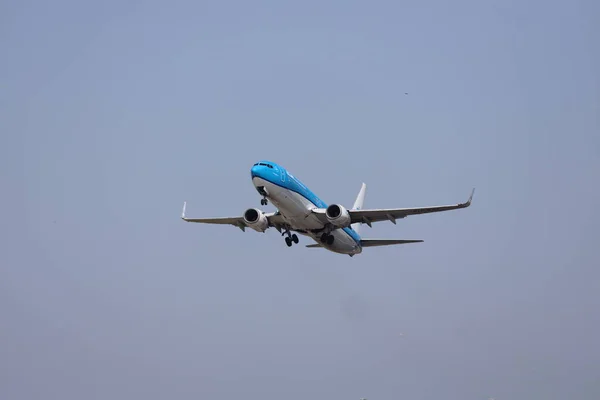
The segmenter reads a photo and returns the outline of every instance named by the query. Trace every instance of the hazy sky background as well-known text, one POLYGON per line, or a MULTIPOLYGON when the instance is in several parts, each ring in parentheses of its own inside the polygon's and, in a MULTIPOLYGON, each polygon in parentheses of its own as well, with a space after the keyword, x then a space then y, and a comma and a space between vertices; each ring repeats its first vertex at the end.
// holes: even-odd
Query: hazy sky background
POLYGON ((0 2, 0 157, 2 226, 0 233, 0 399, 45 399, 268 399, 388 400, 407 399, 600 399, 600 258, 598 248, 600 217, 600 3, 596 1, 271 1, 101 1, 8 1, 0 2), (306 247, 308 239, 289 249, 276 231, 261 234, 232 227, 185 224, 179 218, 184 199, 190 216, 234 216, 261 205, 248 171, 259 158, 279 162, 327 202, 351 205, 363 181, 368 184, 366 207, 410 207, 465 201, 472 187, 477 187, 472 208, 363 227, 365 237, 423 239, 422 244, 370 249, 353 258, 306 247))

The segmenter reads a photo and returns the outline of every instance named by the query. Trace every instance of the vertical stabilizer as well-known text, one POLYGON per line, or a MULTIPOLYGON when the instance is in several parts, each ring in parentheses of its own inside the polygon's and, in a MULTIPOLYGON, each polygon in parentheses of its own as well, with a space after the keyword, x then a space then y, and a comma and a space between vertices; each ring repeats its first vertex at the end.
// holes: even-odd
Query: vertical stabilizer
MULTIPOLYGON (((356 199, 352 209, 355 210, 359 210, 363 208, 364 201, 366 190, 366 184, 362 182, 362 185, 358 195, 356 199)), ((351 225, 352 229, 356 231, 357 232, 359 232, 361 224, 362 223, 355 223, 351 225)))

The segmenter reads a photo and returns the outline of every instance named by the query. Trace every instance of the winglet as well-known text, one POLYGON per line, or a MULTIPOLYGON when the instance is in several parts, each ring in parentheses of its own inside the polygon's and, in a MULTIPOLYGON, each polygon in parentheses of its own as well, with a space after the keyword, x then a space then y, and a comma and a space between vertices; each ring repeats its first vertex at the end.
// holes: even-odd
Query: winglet
POLYGON ((186 203, 186 202, 187 201, 184 201, 181 217, 181 219, 184 219, 185 220, 186 203))
POLYGON ((467 207, 468 206, 471 204, 473 197, 475 189, 476 188, 473 188, 469 198, 467 202, 466 203, 467 207))

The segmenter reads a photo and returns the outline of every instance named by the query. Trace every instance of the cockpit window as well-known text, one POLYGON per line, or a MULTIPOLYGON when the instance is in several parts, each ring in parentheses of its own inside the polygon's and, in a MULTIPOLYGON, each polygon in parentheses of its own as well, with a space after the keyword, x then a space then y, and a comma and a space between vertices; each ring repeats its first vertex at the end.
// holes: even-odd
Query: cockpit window
POLYGON ((265 166, 269 168, 273 169, 273 166, 271 164, 261 163, 257 163, 253 165, 257 166, 255 165, 265 166))

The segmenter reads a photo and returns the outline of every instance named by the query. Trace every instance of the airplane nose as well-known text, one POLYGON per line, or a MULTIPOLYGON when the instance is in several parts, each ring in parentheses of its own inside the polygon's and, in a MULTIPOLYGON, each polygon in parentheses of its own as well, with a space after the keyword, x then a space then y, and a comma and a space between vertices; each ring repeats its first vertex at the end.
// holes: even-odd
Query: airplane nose
POLYGON ((254 165, 251 169, 251 174, 252 178, 257 177, 263 178, 267 179, 267 178, 272 176, 275 170, 271 163, 260 162, 255 164, 254 165))
POLYGON ((261 168, 259 165, 254 165, 251 169, 251 177, 260 176, 260 172, 261 168))

